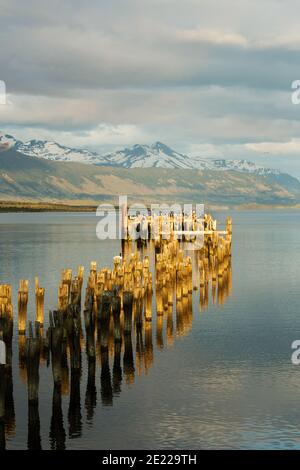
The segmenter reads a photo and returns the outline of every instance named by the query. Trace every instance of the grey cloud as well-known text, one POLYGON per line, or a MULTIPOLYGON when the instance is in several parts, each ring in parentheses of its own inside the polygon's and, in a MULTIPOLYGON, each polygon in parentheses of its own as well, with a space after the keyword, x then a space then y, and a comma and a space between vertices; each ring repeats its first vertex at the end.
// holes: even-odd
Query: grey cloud
MULTIPOLYGON (((268 46, 264 46, 263 38, 257 37, 246 28, 246 33, 240 32, 240 16, 234 23, 234 13, 237 2, 227 1, 227 18, 232 4, 233 18, 230 25, 217 29, 219 21, 212 17, 208 1, 199 2, 202 8, 195 2, 184 2, 186 11, 182 12, 182 2, 169 1, 165 2, 132 1, 96 2, 55 2, 51 5, 31 0, 25 3, 14 1, 10 4, 5 1, 4 14, 0 23, 0 39, 3 68, 1 72, 12 92, 54 96, 76 94, 78 89, 129 88, 145 88, 218 85, 284 89, 298 74, 297 60, 299 55, 298 49, 292 50, 289 43, 277 45, 275 31, 268 40, 268 46), (200 31, 199 40, 189 40, 184 36, 195 31, 200 31), (205 11, 208 23, 202 26, 205 11), (217 35, 217 41, 211 40, 217 35)), ((241 1, 254 15, 259 12, 250 7, 249 2, 241 1)), ((275 1, 265 3, 274 6, 279 4, 275 1)))
POLYGON ((299 77, 300 38, 298 20, 300 13, 300 3, 295 0, 287 2, 276 0, 200 0, 91 0, 87 2, 72 0, 47 2, 43 0, 0 0, 0 40, 1 62, 0 79, 5 80, 11 104, 0 111, 0 127, 8 129, 23 129, 22 134, 34 132, 44 136, 48 132, 69 144, 73 134, 75 142, 79 142, 78 134, 83 133, 81 141, 84 146, 121 145, 120 135, 124 135, 124 142, 162 140, 186 152, 192 144, 211 144, 217 153, 229 155, 233 151, 248 154, 243 145, 250 142, 285 142, 300 134, 300 107, 290 105, 290 83, 299 77), (110 131, 99 131, 99 124, 110 131))

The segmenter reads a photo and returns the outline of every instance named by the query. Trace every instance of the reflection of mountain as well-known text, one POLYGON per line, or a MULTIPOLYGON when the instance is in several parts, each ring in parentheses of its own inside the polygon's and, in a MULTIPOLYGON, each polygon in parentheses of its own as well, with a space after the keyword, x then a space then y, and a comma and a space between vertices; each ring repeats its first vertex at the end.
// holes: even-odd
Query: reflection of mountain
POLYGON ((0 151, 0 201, 39 201, 74 202, 84 204, 94 204, 100 201, 106 201, 117 202, 117 194, 127 194, 132 200, 151 203, 160 201, 169 202, 204 202, 208 204, 219 206, 237 206, 250 204, 291 205, 300 203, 300 181, 286 174, 270 174, 262 175, 254 173, 245 173, 237 171, 226 171, 156 168, 135 168, 131 169, 58 162, 26 156, 14 150, 0 151))

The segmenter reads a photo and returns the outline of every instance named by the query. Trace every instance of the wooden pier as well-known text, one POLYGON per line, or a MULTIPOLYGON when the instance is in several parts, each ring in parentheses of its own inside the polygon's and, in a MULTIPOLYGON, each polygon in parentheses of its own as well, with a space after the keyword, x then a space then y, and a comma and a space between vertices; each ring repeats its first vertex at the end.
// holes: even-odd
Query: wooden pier
MULTIPOLYGON (((39 368, 45 364, 52 366, 53 385, 51 435, 53 449, 64 449, 66 436, 62 425, 61 396, 70 395, 69 414, 70 434, 81 433, 80 401, 80 386, 83 350, 86 354, 88 367, 88 379, 86 395, 86 405, 88 416, 92 419, 96 402, 95 387, 96 364, 100 366, 101 401, 106 406, 111 406, 115 397, 120 393, 123 377, 128 384, 133 384, 136 374, 148 373, 154 359, 153 341, 159 349, 173 344, 177 337, 186 335, 192 327, 193 315, 193 296, 198 295, 199 312, 203 312, 208 307, 209 301, 222 305, 231 292, 231 259, 232 225, 231 219, 227 219, 226 230, 217 231, 213 219, 207 218, 206 228, 200 231, 197 219, 191 219, 189 230, 175 230, 174 220, 170 218, 168 222, 169 230, 167 239, 162 226, 158 227, 158 236, 153 240, 149 235, 156 229, 148 223, 147 237, 135 240, 131 239, 128 231, 122 243, 122 252, 113 259, 112 268, 98 267, 96 262, 92 260, 84 289, 84 269, 81 265, 73 277, 72 269, 63 269, 58 287, 57 307, 50 313, 47 327, 44 309, 46 291, 35 278, 35 323, 27 322, 27 311, 30 292, 28 280, 21 279, 17 296, 18 304, 17 328, 19 335, 19 363, 21 379, 27 384, 28 404, 28 448, 41 449, 39 410, 39 368), (198 235, 202 236, 203 244, 198 246, 198 235), (110 371, 110 357, 113 357, 113 369, 110 371), (166 345, 163 331, 166 326, 166 345), (153 339, 153 324, 156 334, 153 339)), ((14 413, 7 414, 7 390, 12 390, 12 380, 13 294, 10 284, 1 284, 0 289, 0 340, 4 341, 6 348, 6 364, 0 366, 0 448, 5 448, 5 436, 13 429, 14 413)))

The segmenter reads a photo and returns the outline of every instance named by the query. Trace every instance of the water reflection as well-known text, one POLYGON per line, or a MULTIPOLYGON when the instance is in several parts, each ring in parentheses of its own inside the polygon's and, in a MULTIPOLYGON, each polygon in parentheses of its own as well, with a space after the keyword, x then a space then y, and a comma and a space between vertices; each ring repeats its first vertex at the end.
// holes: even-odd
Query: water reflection
MULTIPOLYGON (((122 392, 122 387, 133 386, 136 377, 148 373, 155 360, 155 350, 163 350, 172 346, 177 339, 187 335, 192 328, 193 318, 193 298, 198 297, 199 311, 203 312, 211 302, 222 305, 230 294, 232 279, 230 254, 222 256, 214 251, 204 255, 196 251, 190 257, 185 255, 184 250, 167 244, 159 248, 153 244, 141 244, 140 250, 134 251, 127 241, 123 246, 122 258, 116 257, 113 270, 102 269, 98 272, 96 265, 92 263, 85 294, 84 302, 81 307, 83 273, 80 269, 74 280, 69 269, 63 272, 58 298, 59 309, 49 313, 49 328, 41 328, 41 322, 30 323, 25 335, 28 286, 23 281, 20 286, 18 338, 19 372, 22 381, 27 387, 28 409, 27 449, 42 449, 39 409, 39 390, 40 368, 51 367, 54 384, 49 388, 52 400, 49 440, 50 448, 54 450, 67 449, 66 439, 79 439, 84 432, 83 420, 92 426, 97 404, 111 408, 122 392), (83 368, 88 371, 84 398, 82 388, 82 376, 83 368), (67 417, 63 414, 63 396, 68 398, 67 417), (100 394, 96 394, 99 386, 100 394)), ((13 436, 15 428, 15 416, 13 394, 12 359, 13 317, 10 307, 11 293, 2 286, 0 292, 0 334, 6 344, 7 364, 0 367, 0 448, 5 450, 7 438, 13 436)), ((41 310, 42 300, 39 300, 38 317, 43 318, 41 310)))
POLYGON ((49 436, 50 446, 51 450, 66 450, 66 433, 64 427, 64 422, 62 408, 62 391, 61 384, 54 383, 53 387, 52 408, 52 412, 50 428, 49 436))

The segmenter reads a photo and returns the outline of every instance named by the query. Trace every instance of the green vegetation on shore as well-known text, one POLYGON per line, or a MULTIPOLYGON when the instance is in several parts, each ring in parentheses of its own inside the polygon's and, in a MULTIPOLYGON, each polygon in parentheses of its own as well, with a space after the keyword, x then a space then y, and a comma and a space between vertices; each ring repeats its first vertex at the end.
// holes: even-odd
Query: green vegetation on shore
POLYGON ((42 202, 29 202, 23 201, 19 202, 13 201, 0 201, 0 212, 94 212, 97 206, 77 205, 64 204, 60 203, 42 202))

